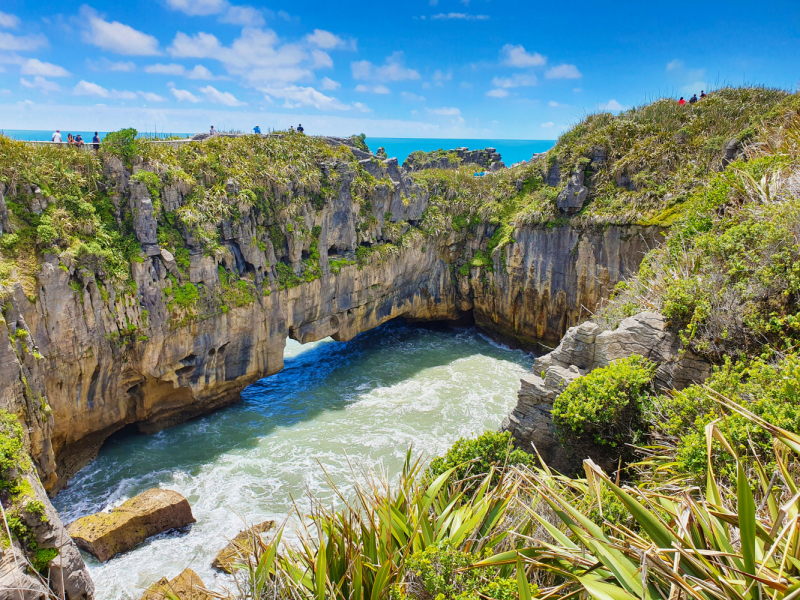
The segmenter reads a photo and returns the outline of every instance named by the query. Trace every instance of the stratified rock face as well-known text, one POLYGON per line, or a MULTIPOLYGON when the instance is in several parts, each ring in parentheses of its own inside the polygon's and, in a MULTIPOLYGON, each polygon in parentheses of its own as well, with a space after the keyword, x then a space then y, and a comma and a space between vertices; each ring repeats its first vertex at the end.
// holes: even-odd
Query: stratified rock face
POLYGON ((170 580, 164 577, 149 587, 142 596, 140 600, 169 600, 176 598, 179 600, 212 600, 212 596, 209 595, 203 582, 199 576, 191 569, 187 568, 174 578, 170 580))
POLYGON ((10 546, 0 546, 0 600, 45 600, 49 597, 50 591, 44 583, 35 576, 29 573, 23 565, 27 564, 25 556, 15 540, 10 546))
POLYGON ((178 493, 170 490, 150 489, 131 499, 107 513, 98 513, 81 518, 69 525, 66 529, 79 547, 95 556, 98 560, 105 562, 117 554, 131 549, 149 537, 168 530, 180 528, 195 522, 188 501, 178 493))
MULTIPOLYGON (((551 413, 553 403, 570 382, 596 368, 608 366, 612 361, 638 354, 658 364, 655 380, 657 387, 665 389, 681 389, 693 383, 704 381, 710 374, 710 365, 689 352, 681 353, 680 339, 666 328, 666 320, 662 315, 652 312, 644 312, 624 320, 614 331, 604 331, 594 323, 586 322, 569 330, 555 350, 535 360, 531 374, 523 376, 516 406, 503 422, 502 429, 511 432, 517 445, 527 450, 534 446, 548 466, 565 473, 575 470, 586 456, 578 456, 563 444, 556 433, 551 413)), ((604 457, 592 456, 597 461, 604 457)))
POLYGON ((421 152, 415 152, 408 156, 402 167, 410 172, 428 169, 455 169, 464 164, 473 164, 484 169, 496 171, 505 167, 500 154, 493 148, 486 148, 482 150, 469 150, 465 147, 461 147, 454 150, 447 151, 421 152))
POLYGON ((270 520, 252 526, 242 531, 219 552, 212 563, 212 567, 219 569, 227 573, 233 573, 233 564, 246 564, 246 560, 253 555, 258 541, 255 538, 275 527, 275 521, 270 520))
POLYGON ((559 227, 534 226, 518 228, 512 235, 514 242, 496 251, 493 257, 493 273, 478 268, 472 270, 468 286, 465 278, 459 278, 461 294, 469 299, 461 307, 474 307, 473 313, 478 326, 517 345, 529 346, 534 342, 557 343, 568 329, 589 318, 600 302, 610 294, 616 284, 635 273, 644 255, 662 237, 659 229, 634 226, 580 229, 567 226, 559 227))

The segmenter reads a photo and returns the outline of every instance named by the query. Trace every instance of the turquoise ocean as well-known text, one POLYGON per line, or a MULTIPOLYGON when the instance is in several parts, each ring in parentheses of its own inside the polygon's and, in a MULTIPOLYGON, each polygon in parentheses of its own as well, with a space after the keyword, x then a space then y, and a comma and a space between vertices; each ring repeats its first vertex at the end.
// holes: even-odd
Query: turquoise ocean
MULTIPOLYGON (((555 145, 555 140, 472 139, 422 138, 396 138, 366 137, 366 143, 373 152, 383 146, 390 157, 396 157, 401 165, 409 154, 417 150, 430 151, 441 149, 449 150, 465 146, 471 150, 493 147, 500 153, 506 166, 525 160, 529 160, 533 154, 547 151, 555 145)), ((53 132, 41 130, 0 130, 0 133, 16 139, 30 141, 50 141, 53 132)), ((61 130, 62 136, 65 141, 69 132, 75 135, 80 134, 85 142, 90 143, 95 132, 61 130)), ((157 134, 162 137, 175 135, 188 136, 193 134, 182 132, 164 132, 157 134)), ((101 140, 108 132, 98 132, 101 140)))

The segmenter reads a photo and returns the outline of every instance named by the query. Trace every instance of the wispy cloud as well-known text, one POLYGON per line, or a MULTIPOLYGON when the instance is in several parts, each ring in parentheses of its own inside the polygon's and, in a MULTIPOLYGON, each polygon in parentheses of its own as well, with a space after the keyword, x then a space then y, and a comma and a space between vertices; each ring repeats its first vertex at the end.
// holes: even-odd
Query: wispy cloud
POLYGON ((178 89, 173 87, 170 91, 173 96, 180 102, 187 101, 185 102, 198 103, 202 100, 187 90, 178 89))
POLYGON ((0 50, 14 51, 23 52, 35 50, 48 45, 47 38, 43 35, 39 34, 24 36, 17 36, 7 33, 0 33, 0 50))
POLYGON ((554 123, 552 122, 545 122, 540 125, 543 128, 552 128, 554 127, 554 123))
POLYGON ((70 72, 60 66, 51 63, 43 62, 35 58, 31 58, 24 61, 21 65, 21 73, 25 75, 37 75, 45 77, 65 77, 70 76, 70 72))
POLYGON ((141 97, 148 101, 155 102, 167 101, 165 98, 151 92, 137 91, 137 92, 104 88, 98 84, 82 80, 73 88, 73 94, 79 96, 93 96, 107 99, 134 100, 141 97))
POLYGON ((37 89, 43 92, 43 93, 56 92, 60 91, 60 86, 55 82, 50 81, 40 76, 35 76, 32 82, 22 77, 20 80, 20 84, 29 89, 37 89))
POLYGON ((567 64, 562 64, 547 70, 544 76, 549 79, 577 79, 582 77, 582 75, 575 65, 567 64))
POLYGON ((544 66, 547 61, 546 57, 536 52, 530 53, 521 45, 506 44, 501 50, 502 62, 506 65, 521 68, 529 68, 533 67, 544 66))
POLYGON ((461 110, 455 107, 442 107, 440 108, 426 108, 425 110, 430 114, 441 116, 461 116, 461 110))
POLYGON ((210 85, 199 89, 205 96, 208 101, 215 104, 219 104, 227 106, 245 106, 247 103, 240 101, 230 92, 223 92, 218 90, 210 85))
POLYGON ((392 93, 390 89, 384 85, 380 84, 372 86, 363 84, 360 84, 355 87, 355 91, 363 93, 388 94, 392 93))
POLYGON ((497 88, 499 89, 493 89, 486 92, 486 96, 490 97, 499 98, 503 98, 508 97, 509 93, 507 89, 497 88))
POLYGON ((129 56, 151 56, 160 54, 158 47, 158 40, 153 36, 137 30, 117 21, 110 22, 103 19, 99 13, 87 5, 83 5, 80 10, 80 21, 86 27, 82 33, 83 41, 107 51, 129 56))
POLYGON ((536 86, 538 80, 535 74, 529 73, 516 73, 509 77, 494 77, 491 84, 496 88, 510 88, 536 86))
POLYGON ((0 27, 9 28, 16 28, 20 23, 20 19, 14 15, 0 11, 0 27))
POLYGON ((490 15, 461 13, 453 12, 443 13, 435 14, 430 17, 431 20, 457 20, 480 21, 486 21, 490 19, 490 15))
POLYGON ((392 81, 415 80, 420 78, 420 74, 416 70, 406 67, 404 63, 404 56, 402 51, 396 51, 387 57, 383 65, 378 66, 366 60, 359 61, 351 63, 351 69, 353 78, 357 80, 392 81))

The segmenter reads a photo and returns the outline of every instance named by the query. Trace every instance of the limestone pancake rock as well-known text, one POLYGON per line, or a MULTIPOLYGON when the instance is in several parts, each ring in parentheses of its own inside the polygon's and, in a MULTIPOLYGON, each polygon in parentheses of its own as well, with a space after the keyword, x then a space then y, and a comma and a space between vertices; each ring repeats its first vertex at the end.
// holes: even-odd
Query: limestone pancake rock
POLYGON ((184 497, 174 491, 154 488, 144 492, 106 513, 97 513, 80 518, 68 526, 67 530, 79 547, 95 556, 98 560, 105 562, 117 554, 131 549, 149 537, 168 530, 180 528, 195 522, 189 503, 184 497))

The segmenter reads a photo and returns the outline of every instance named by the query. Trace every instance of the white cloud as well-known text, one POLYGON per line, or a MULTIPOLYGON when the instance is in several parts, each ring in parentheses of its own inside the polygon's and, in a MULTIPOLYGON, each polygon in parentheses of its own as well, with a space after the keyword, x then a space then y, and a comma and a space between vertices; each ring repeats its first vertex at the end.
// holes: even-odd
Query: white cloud
POLYGON ((666 67, 666 71, 670 71, 683 68, 685 64, 684 61, 678 59, 674 59, 668 63, 666 67))
POLYGON ((365 113, 372 112, 372 108, 371 110, 367 105, 360 102, 354 102, 353 105, 359 112, 365 113))
POLYGON ((331 50, 346 47, 348 43, 340 37, 330 32, 316 28, 313 33, 306 35, 305 39, 309 43, 325 50, 331 50))
POLYGON ((516 73, 509 77, 494 77, 491 84, 497 88, 510 88, 536 86, 537 82, 537 77, 531 73, 516 73))
MULTIPOLYGON (((128 91, 109 90, 95 83, 82 80, 73 88, 73 94, 80 96, 95 96, 105 98, 127 100, 134 100, 138 97, 136 92, 128 91)), ((145 94, 143 91, 138 94, 145 94)))
POLYGON ((341 102, 336 98, 323 94, 312 87, 294 86, 289 86, 282 88, 261 88, 260 90, 268 96, 284 100, 284 107, 289 108, 295 108, 303 106, 311 106, 320 110, 349 110, 351 107, 341 102))
POLYGON ((401 92, 401 97, 407 100, 417 102, 424 102, 426 97, 408 92, 401 92))
POLYGON ((149 65, 144 68, 144 71, 149 74, 156 74, 176 76, 184 75, 185 71, 185 67, 182 65, 174 63, 170 64, 164 64, 158 63, 153 65, 149 65))
POLYGON ((6 33, 0 33, 0 50, 17 51, 31 51, 48 45, 47 38, 40 34, 25 36, 17 36, 6 33))
POLYGON ((434 73, 432 78, 436 86, 442 86, 444 81, 448 81, 452 80, 452 72, 448 71, 446 73, 438 69, 434 73))
POLYGON ((329 54, 321 50, 316 49, 311 51, 311 55, 313 60, 313 66, 316 68, 333 68, 333 62, 329 54))
POLYGON ((248 6, 230 6, 225 13, 221 16, 219 20, 224 23, 239 25, 245 27, 260 27, 265 24, 265 20, 261 10, 248 6))
POLYGON ((554 67, 546 71, 545 77, 549 79, 577 79, 583 77, 575 65, 567 64, 563 64, 554 67))
POLYGON ((543 128, 550 128, 554 127, 554 123, 552 122, 545 122, 540 125, 543 128))
POLYGON ((509 66, 524 68, 536 67, 545 65, 547 61, 546 57, 536 52, 532 53, 527 52, 522 45, 517 45, 507 44, 500 50, 503 57, 503 63, 509 66))
POLYGON ((321 85, 320 86, 322 90, 335 90, 341 87, 340 83, 331 79, 325 76, 321 81, 321 85))
POLYGON ((313 77, 314 67, 311 56, 300 44, 280 44, 278 36, 274 31, 266 29, 245 28, 229 47, 223 46, 214 35, 201 32, 192 36, 179 32, 167 50, 175 58, 204 58, 220 61, 228 72, 243 79, 246 83, 253 86, 268 85, 272 88, 283 83, 291 83, 313 77))
POLYGON ((60 91, 60 86, 55 82, 50 81, 40 76, 36 76, 32 82, 24 78, 20 78, 20 82, 24 87, 32 89, 38 89, 44 93, 60 91))
POLYGON ((202 100, 187 90, 183 90, 174 88, 171 88, 171 92, 174 97, 179 101, 187 101, 193 103, 198 103, 202 100))
POLYGON ((487 92, 486 91, 486 96, 490 97, 501 98, 507 97, 510 93, 505 89, 493 89, 487 92))
POLYGON ((160 54, 158 47, 158 40, 154 37, 117 21, 111 22, 106 21, 91 7, 84 5, 80 11, 80 19, 87 27, 82 34, 83 41, 96 46, 104 50, 124 55, 139 56, 150 56, 160 54))
POLYGON ((380 84, 373 86, 362 84, 360 84, 355 87, 355 91, 363 93, 388 94, 392 93, 390 89, 384 85, 380 84))
POLYGON ((99 70, 117 72, 131 72, 136 69, 136 65, 131 61, 111 61, 103 56, 102 58, 97 61, 87 60, 89 67, 93 70, 97 71, 99 70))
POLYGON ((0 27, 11 28, 15 28, 20 24, 20 19, 14 15, 0 11, 0 27))
POLYGON ((618 102, 614 99, 612 99, 607 102, 599 105, 599 109, 607 111, 619 111, 624 109, 625 107, 618 102))
POLYGON ((222 92, 210 85, 200 89, 201 92, 206 96, 207 100, 213 103, 228 106, 243 106, 247 103, 239 101, 231 92, 222 92))
POLYGON ((190 79, 201 80, 211 80, 215 78, 211 72, 207 68, 202 65, 197 64, 191 71, 186 72, 186 76, 190 79))
POLYGON ((442 116, 460 116, 461 114, 460 109, 453 107, 443 107, 441 108, 425 108, 427 113, 442 116))
POLYGON ((226 0, 166 0, 167 5, 174 10, 180 11, 190 16, 207 16, 221 13, 228 8, 229 4, 226 0))
POLYGON ((476 20, 483 21, 491 19, 488 15, 475 15, 471 14, 450 12, 451 13, 441 13, 430 16, 431 20, 476 20))
POLYGON ((205 67, 201 65, 197 65, 192 69, 187 71, 184 66, 176 63, 164 64, 159 63, 145 67, 145 72, 151 74, 157 74, 173 76, 184 76, 190 79, 205 80, 211 80, 215 78, 211 72, 205 67))
POLYGON ((37 75, 45 77, 65 77, 70 75, 69 71, 57 65, 51 63, 43 62, 35 58, 31 58, 22 63, 21 68, 21 73, 25 75, 37 75))
POLYGON ((416 70, 404 67, 404 56, 402 51, 396 51, 386 58, 385 64, 378 66, 366 60, 359 61, 351 63, 352 74, 354 79, 359 80, 392 81, 413 80, 419 79, 420 75, 416 70))
POLYGON ((548 106, 551 107, 555 107, 564 106, 558 103, 559 102, 553 101, 552 100, 548 102, 548 106))
POLYGON ((168 100, 165 98, 155 93, 139 91, 138 93, 146 100, 150 102, 162 102, 168 100))

